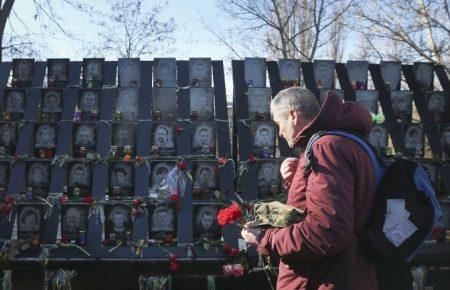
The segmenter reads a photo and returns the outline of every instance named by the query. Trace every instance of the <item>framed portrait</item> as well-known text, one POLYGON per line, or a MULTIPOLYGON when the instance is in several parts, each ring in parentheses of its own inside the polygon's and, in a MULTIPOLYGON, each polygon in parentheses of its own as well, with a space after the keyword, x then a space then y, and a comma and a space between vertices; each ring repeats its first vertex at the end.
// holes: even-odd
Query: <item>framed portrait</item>
POLYGON ((17 221, 18 239, 28 239, 32 237, 36 237, 39 239, 41 233, 43 221, 43 217, 42 206, 36 205, 26 204, 28 205, 17 205, 17 221))
POLYGON ((118 58, 118 75, 119 87, 124 88, 131 88, 129 87, 135 88, 140 86, 140 58, 118 58))
POLYGON ((34 123, 34 156, 42 158, 53 158, 54 154, 56 150, 57 136, 57 127, 56 123, 34 123))
POLYGON ((436 191, 439 179, 439 173, 438 162, 431 160, 421 160, 420 163, 425 171, 432 185, 435 190, 436 191))
POLYGON ((13 81, 12 86, 15 87, 29 87, 31 86, 32 78, 34 71, 34 59, 13 59, 12 63, 13 67, 13 81))
POLYGON ((211 162, 205 161, 195 161, 194 164, 193 187, 192 193, 194 199, 209 199, 214 198, 213 191, 219 188, 219 184, 218 175, 219 169, 215 161, 211 162))
POLYGON ((29 161, 26 165, 26 188, 31 188, 34 194, 43 197, 47 195, 49 187, 50 181, 50 162, 38 161, 29 161))
POLYGON ((15 152, 17 144, 18 135, 18 131, 16 123, 15 123, 4 122, 0 123, 0 148, 3 147, 2 151, 5 153, 2 155, 15 155, 15 152))
POLYGON ((131 207, 124 205, 110 205, 105 207, 105 238, 109 240, 113 246, 118 241, 123 241, 125 247, 127 241, 132 239, 132 233, 133 227, 131 217, 131 207))
POLYGON ((153 120, 171 121, 175 121, 177 118, 177 114, 178 110, 176 88, 154 88, 153 101, 153 120))
POLYGON ((171 123, 153 123, 152 130, 152 154, 156 155, 167 156, 175 155, 176 151, 176 140, 174 132, 175 132, 174 128, 175 124, 171 123))
POLYGON ((10 165, 8 161, 1 161, 0 164, 0 188, 3 188, 0 191, 4 193, 8 189, 8 185, 10 174, 10 165))
POLYGON ((445 92, 441 91, 428 91, 430 92, 426 92, 425 98, 426 96, 427 109, 432 118, 433 122, 435 123, 439 123, 443 121, 445 117, 445 114, 447 105, 446 100, 447 100, 445 92))
POLYGON ((410 123, 408 124, 403 124, 402 128, 405 151, 405 155, 409 157, 423 157, 424 139, 424 133, 422 124, 416 123, 410 123))
POLYGON ((420 90, 426 91, 427 90, 432 90, 434 77, 434 67, 433 63, 417 62, 415 62, 413 66, 414 70, 414 74, 416 83, 420 90))
POLYGON ((167 88, 177 88, 176 58, 154 58, 154 88, 160 88, 162 87, 167 88))
POLYGON ((211 58, 189 58, 189 74, 191 87, 210 88, 211 86, 211 74, 212 76, 211 67, 211 58))
POLYGON ((316 85, 318 89, 332 89, 334 88, 334 84, 335 72, 334 74, 335 66, 335 61, 333 60, 314 60, 313 64, 314 68, 314 74, 316 85))
POLYGON ((257 87, 262 88, 266 87, 266 58, 244 58, 244 73, 245 81, 248 87, 257 87))
POLYGON ((298 86, 300 84, 301 78, 301 61, 298 59, 279 59, 278 63, 280 76, 280 80, 283 82, 284 81, 290 82, 298 86))
POLYGON ((175 178, 174 180, 171 174, 169 177, 169 173, 176 167, 176 163, 173 161, 154 161, 150 163, 151 172, 150 177, 150 189, 153 196, 154 197, 163 199, 170 195, 176 189, 176 185, 175 178))
POLYGON ((149 209, 149 235, 150 239, 161 240, 166 241, 175 239, 177 236, 177 222, 175 206, 170 204, 150 204, 149 209))
POLYGON ((376 90, 356 90, 355 93, 356 102, 358 103, 364 108, 371 113, 377 114, 378 110, 378 91, 376 90))
POLYGON ((380 70, 383 82, 384 82, 385 86, 388 90, 399 90, 400 88, 401 74, 401 62, 397 61, 381 61, 380 64, 380 70))
POLYGON ((83 197, 91 194, 92 184, 92 177, 93 175, 92 164, 79 161, 67 162, 67 180, 68 196, 76 198, 83 197))
POLYGON ((319 91, 320 95, 319 100, 320 105, 322 105, 324 103, 328 92, 331 92, 339 96, 344 100, 344 92, 343 90, 335 89, 323 89, 319 91))
POLYGON ((200 87, 196 88, 190 88, 190 111, 191 119, 195 121, 212 121, 214 118, 214 98, 212 88, 205 88, 200 87))
POLYGON ((97 137, 97 123, 84 123, 73 122, 73 156, 77 158, 86 158, 88 153, 96 153, 97 137))
MULTIPOLYGON (((118 149, 123 150, 125 146, 131 146, 132 150, 136 148, 136 123, 113 123, 112 130, 113 130, 112 135, 113 139, 111 144, 118 147, 118 149)), ((135 150, 131 151, 135 152, 135 150)))
POLYGON ((92 120, 96 120, 98 117, 100 105, 100 90, 94 89, 83 89, 79 90, 78 109, 81 113, 81 120, 87 121, 92 120))
POLYGON ((3 108, 4 113, 3 120, 9 120, 18 121, 22 119, 24 115, 27 101, 27 95, 25 89, 5 89, 5 98, 3 108))
POLYGON ((129 196, 133 195, 134 191, 134 162, 109 162, 109 174, 110 178, 109 187, 110 196, 115 197, 129 196))
POLYGON ((74 242, 78 242, 82 239, 86 240, 88 209, 86 205, 61 205, 61 237, 69 241, 74 242))
POLYGON ((367 81, 368 77, 369 63, 366 61, 348 61, 346 65, 347 71, 351 85, 353 90, 367 90, 367 81))
POLYGON ((116 115, 119 114, 120 116, 120 120, 127 121, 136 121, 138 116, 138 102, 139 90, 136 88, 119 88, 114 103, 116 115))
POLYGON ((82 72, 84 88, 85 87, 90 88, 96 87, 100 87, 103 85, 104 73, 104 59, 102 58, 84 58, 83 61, 83 74, 82 72))
POLYGON ((219 209, 219 205, 207 204, 198 205, 194 205, 194 240, 200 240, 213 241, 221 239, 221 230, 217 222, 217 214, 219 209))
POLYGON ((439 126, 440 128, 440 140, 442 148, 443 154, 443 158, 446 160, 450 159, 450 123, 446 123, 439 126))
POLYGON ((61 115, 63 108, 63 89, 43 89, 41 97, 41 117, 42 121, 60 121, 61 115))
POLYGON ((391 91, 390 99, 392 108, 394 113, 394 117, 396 118, 397 122, 407 122, 405 123, 411 122, 412 111, 413 91, 391 91))
POLYGON ((47 62, 47 79, 48 87, 63 87, 67 85, 69 74, 69 64, 70 60, 68 59, 48 59, 47 62))
POLYGON ((265 198, 276 197, 281 191, 280 161, 265 161, 263 162, 257 162, 257 185, 259 196, 259 198, 265 198))
POLYGON ((253 145, 253 151, 254 155, 260 158, 270 158, 274 157, 275 153, 275 145, 276 127, 274 123, 268 122, 252 122, 251 126, 253 145))
POLYGON ((375 147, 373 148, 379 149, 379 152, 383 152, 384 149, 388 148, 388 134, 387 129, 384 124, 373 124, 368 140, 371 146, 375 147))
POLYGON ((192 143, 192 150, 194 154, 209 155, 216 155, 216 141, 215 128, 214 123, 193 123, 192 126, 193 130, 192 143))
POLYGON ((249 111, 249 115, 250 119, 255 120, 270 120, 270 104, 272 97, 272 93, 271 88, 263 88, 249 87, 247 95, 248 99, 249 111))

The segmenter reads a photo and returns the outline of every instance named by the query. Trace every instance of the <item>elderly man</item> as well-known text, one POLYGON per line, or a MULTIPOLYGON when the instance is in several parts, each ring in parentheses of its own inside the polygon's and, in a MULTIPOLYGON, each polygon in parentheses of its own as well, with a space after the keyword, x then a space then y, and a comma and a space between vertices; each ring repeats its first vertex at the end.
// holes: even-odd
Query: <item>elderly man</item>
MULTIPOLYGON (((358 239, 356 234, 368 221, 372 207, 374 194, 376 189, 375 173, 368 155, 364 149, 354 141, 345 137, 332 135, 325 135, 316 141, 312 147, 315 158, 313 169, 309 176, 305 174, 306 159, 301 152, 299 158, 286 158, 279 169, 285 181, 284 185, 288 191, 288 204, 307 211, 307 217, 302 221, 284 228, 273 228, 265 230, 254 228, 243 228, 242 235, 247 242, 256 245, 262 254, 280 257, 279 274, 276 289, 324 289, 366 290, 377 289, 375 266, 356 251, 358 239)), ((291 87, 278 93, 271 103, 271 114, 278 125, 280 134, 292 148, 296 147, 305 148, 308 141, 314 133, 324 130, 345 130, 365 136, 370 132, 371 118, 369 113, 355 102, 343 103, 343 99, 329 92, 321 108, 316 98, 309 90, 297 87, 291 87)))

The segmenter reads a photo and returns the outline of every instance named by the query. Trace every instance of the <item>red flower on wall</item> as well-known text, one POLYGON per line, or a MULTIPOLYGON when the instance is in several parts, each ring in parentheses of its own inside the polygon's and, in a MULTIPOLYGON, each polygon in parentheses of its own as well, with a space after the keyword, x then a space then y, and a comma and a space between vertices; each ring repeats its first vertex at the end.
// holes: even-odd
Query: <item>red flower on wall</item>
POLYGON ((243 217, 243 213, 242 210, 237 204, 233 203, 229 207, 219 210, 219 212, 217 216, 218 224, 221 226, 228 224, 232 224, 237 222, 237 221, 243 217))

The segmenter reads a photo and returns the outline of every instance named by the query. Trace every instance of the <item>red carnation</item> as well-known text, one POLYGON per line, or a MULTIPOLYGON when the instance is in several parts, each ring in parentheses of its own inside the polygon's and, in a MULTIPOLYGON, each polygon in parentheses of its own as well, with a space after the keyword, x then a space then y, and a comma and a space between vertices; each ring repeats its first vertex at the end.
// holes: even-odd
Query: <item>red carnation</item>
POLYGON ((217 216, 218 224, 222 226, 226 224, 230 224, 234 223, 239 220, 242 216, 242 214, 243 214, 241 209, 238 205, 233 203, 232 205, 231 205, 227 208, 219 210, 219 212, 217 216))
POLYGON ((173 261, 172 260, 169 264, 169 270, 171 271, 175 271, 179 268, 179 264, 177 262, 173 261))
POLYGON ((10 196, 6 196, 5 199, 5 203, 9 205, 13 203, 14 201, 14 199, 10 196))
POLYGON ((230 253, 230 256, 234 257, 238 255, 239 251, 238 248, 234 248, 230 253))
POLYGON ((66 195, 62 195, 64 196, 61 196, 59 200, 60 204, 64 204, 66 201, 67 200, 67 196, 66 195))
POLYGON ((178 202, 181 198, 179 194, 177 193, 173 193, 174 194, 170 194, 168 197, 169 200, 174 202, 178 202))
POLYGON ((54 155, 53 150, 49 149, 46 151, 46 157, 49 158, 53 158, 54 155))
POLYGON ((142 200, 140 198, 136 198, 133 203, 135 206, 140 206, 142 204, 142 200))
POLYGON ((181 162, 178 164, 178 168, 183 171, 186 169, 186 165, 185 162, 181 162))
POLYGON ((225 253, 230 254, 231 254, 231 248, 229 243, 226 243, 224 247, 224 249, 225 253))
POLYGON ((221 165, 225 165, 227 163, 227 159, 224 157, 219 157, 218 159, 218 163, 221 165))
POLYGON ((90 205, 93 203, 94 203, 95 200, 94 199, 92 196, 87 196, 83 199, 84 203, 86 203, 90 205))
POLYGON ((255 161, 256 157, 252 154, 250 154, 248 160, 251 161, 255 161))
POLYGON ((172 262, 176 262, 177 258, 178 257, 174 254, 170 254, 169 257, 170 261, 172 262))

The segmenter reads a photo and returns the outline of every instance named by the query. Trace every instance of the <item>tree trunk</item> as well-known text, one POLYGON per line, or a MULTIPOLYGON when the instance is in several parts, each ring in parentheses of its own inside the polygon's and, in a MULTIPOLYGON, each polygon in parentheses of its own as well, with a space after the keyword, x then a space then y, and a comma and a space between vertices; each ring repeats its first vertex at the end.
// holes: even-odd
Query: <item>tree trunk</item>
POLYGON ((0 15, 0 50, 1 48, 0 55, 0 63, 3 59, 3 42, 4 32, 6 25, 7 19, 8 19, 13 6, 15 0, 6 0, 2 7, 1 6, 0 15))

